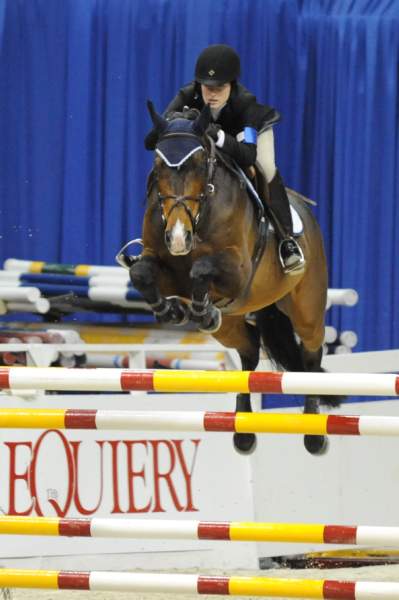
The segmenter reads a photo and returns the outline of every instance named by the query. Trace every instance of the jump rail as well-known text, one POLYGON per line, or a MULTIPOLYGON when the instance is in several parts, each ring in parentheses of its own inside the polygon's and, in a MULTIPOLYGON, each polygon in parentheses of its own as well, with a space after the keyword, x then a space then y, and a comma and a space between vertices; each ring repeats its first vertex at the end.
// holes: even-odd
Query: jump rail
POLYGON ((231 522, 188 520, 181 521, 175 520, 95 518, 60 518, 9 516, 0 516, 0 535, 31 535, 108 538, 161 539, 234 541, 313 543, 385 546, 399 546, 399 527, 355 526, 293 523, 231 522))
POLYGON ((324 435, 366 435, 399 436, 399 417, 323 415, 319 414, 282 414, 187 411, 174 412, 166 411, 124 411, 61 409, 21 409, 0 409, 0 428, 53 429, 120 430, 141 431, 219 432, 258 433, 324 435))
MULTIPOLYGON (((130 278, 125 268, 114 266, 79 264, 48 263, 43 261, 24 260, 12 258, 9 258, 4 261, 4 275, 1 276, 7 279, 17 278, 24 274, 39 274, 47 276, 52 274, 76 277, 90 277, 97 276, 111 278, 115 280, 124 282, 130 278)), ((354 306, 358 301, 358 294, 355 289, 347 288, 329 288, 327 292, 327 308, 333 304, 348 306, 354 306)))
POLYGON ((60 571, 0 569, 0 587, 46 589, 75 589, 97 591, 112 591, 165 593, 252 596, 296 598, 309 598, 349 600, 368 600, 372 599, 396 600, 399 596, 399 583, 389 582, 352 582, 348 581, 289 579, 233 576, 223 577, 188 574, 175 574, 84 571, 60 571))
POLYGON ((214 393, 239 392, 253 392, 273 394, 304 394, 382 396, 399 396, 399 376, 394 374, 334 373, 274 372, 228 371, 224 372, 188 371, 100 369, 92 369, 32 368, 5 367, 0 369, 0 389, 37 389, 57 391, 67 390, 82 391, 141 391, 172 392, 210 392, 214 393))

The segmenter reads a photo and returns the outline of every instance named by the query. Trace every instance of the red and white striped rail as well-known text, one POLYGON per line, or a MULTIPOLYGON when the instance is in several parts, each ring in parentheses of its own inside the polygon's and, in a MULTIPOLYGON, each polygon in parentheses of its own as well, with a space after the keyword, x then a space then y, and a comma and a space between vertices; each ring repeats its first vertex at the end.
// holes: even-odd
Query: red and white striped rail
POLYGON ((239 522, 184 520, 185 521, 171 520, 118 518, 59 518, 12 516, 0 516, 0 535, 31 535, 79 537, 155 539, 205 540, 308 543, 366 545, 381 547, 391 546, 395 547, 399 545, 399 527, 357 526, 291 523, 239 522))
POLYGON ((237 392, 255 392, 275 394, 369 395, 374 396, 399 396, 399 376, 394 374, 334 373, 275 372, 225 371, 191 371, 96 369, 36 368, 0 367, 0 389, 38 389, 60 391, 64 390, 85 391, 131 391, 135 390, 165 392, 210 392, 214 393, 237 392))
POLYGON ((0 409, 0 428, 59 429, 127 430, 135 431, 224 432, 290 434, 327 435, 338 435, 399 436, 399 417, 371 416, 350 416, 319 414, 274 414, 265 413, 182 411, 177 412, 163 411, 120 411, 65 409, 8 409, 0 409))
POLYGON ((300 598, 307 598, 337 600, 397 600, 399 596, 399 582, 360 582, 325 580, 268 578, 264 577, 216 576, 189 574, 176 574, 85 571, 60 571, 0 569, 0 588, 73 589, 96 591, 111 591, 144 593, 197 594, 300 598))

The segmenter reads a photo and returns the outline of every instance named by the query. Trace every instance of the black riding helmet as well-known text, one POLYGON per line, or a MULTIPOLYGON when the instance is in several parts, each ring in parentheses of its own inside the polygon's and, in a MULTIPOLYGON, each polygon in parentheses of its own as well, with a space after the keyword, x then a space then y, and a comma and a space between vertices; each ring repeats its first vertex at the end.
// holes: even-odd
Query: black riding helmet
POLYGON ((201 52, 197 60, 195 70, 195 79, 198 83, 211 86, 217 86, 237 80, 240 74, 240 58, 234 49, 227 45, 221 44, 216 44, 208 47, 201 52))

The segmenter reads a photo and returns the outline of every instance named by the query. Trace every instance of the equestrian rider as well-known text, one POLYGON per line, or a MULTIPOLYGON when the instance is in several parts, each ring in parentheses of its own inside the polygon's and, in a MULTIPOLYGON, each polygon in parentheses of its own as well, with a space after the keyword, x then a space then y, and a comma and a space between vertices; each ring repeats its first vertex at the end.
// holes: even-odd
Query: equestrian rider
MULTIPOLYGON (((281 177, 275 165, 274 139, 272 126, 281 117, 275 109, 258 103, 255 96, 238 82, 240 71, 240 58, 234 49, 224 44, 216 44, 208 47, 201 52, 196 63, 194 81, 180 89, 165 111, 165 117, 175 112, 181 112, 186 107, 200 110, 208 103, 212 114, 212 121, 207 131, 208 135, 213 138, 218 148, 236 162, 244 171, 257 163, 268 183, 269 193, 263 194, 263 200, 267 213, 271 216, 279 242, 279 255, 284 273, 297 273, 303 270, 305 262, 302 250, 293 236, 293 226, 288 197, 281 177)), ((157 141, 152 130, 146 137, 145 144, 147 149, 153 150, 157 141)))

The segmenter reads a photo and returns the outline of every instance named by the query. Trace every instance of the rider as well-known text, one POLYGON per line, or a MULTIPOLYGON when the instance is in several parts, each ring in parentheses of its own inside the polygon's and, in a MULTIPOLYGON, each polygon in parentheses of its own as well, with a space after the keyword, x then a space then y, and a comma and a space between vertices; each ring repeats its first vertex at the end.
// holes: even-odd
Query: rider
MULTIPOLYGON (((275 230, 279 240, 279 255, 284 273, 297 273, 303 269, 305 262, 302 250, 293 236, 293 226, 288 197, 281 177, 275 165, 273 132, 272 125, 279 120, 280 116, 276 110, 266 105, 259 104, 254 95, 238 82, 240 71, 240 58, 234 49, 224 44, 215 44, 204 49, 198 57, 195 68, 195 80, 181 89, 167 107, 165 114, 166 118, 174 112, 181 112, 185 108, 195 108, 200 110, 208 103, 212 114, 212 122, 207 131, 221 151, 233 158, 240 168, 246 169, 257 163, 268 183, 269 194, 264 194, 262 200, 275 225, 275 230)), ((153 150, 157 140, 153 130, 146 136, 145 145, 147 149, 153 150)))

